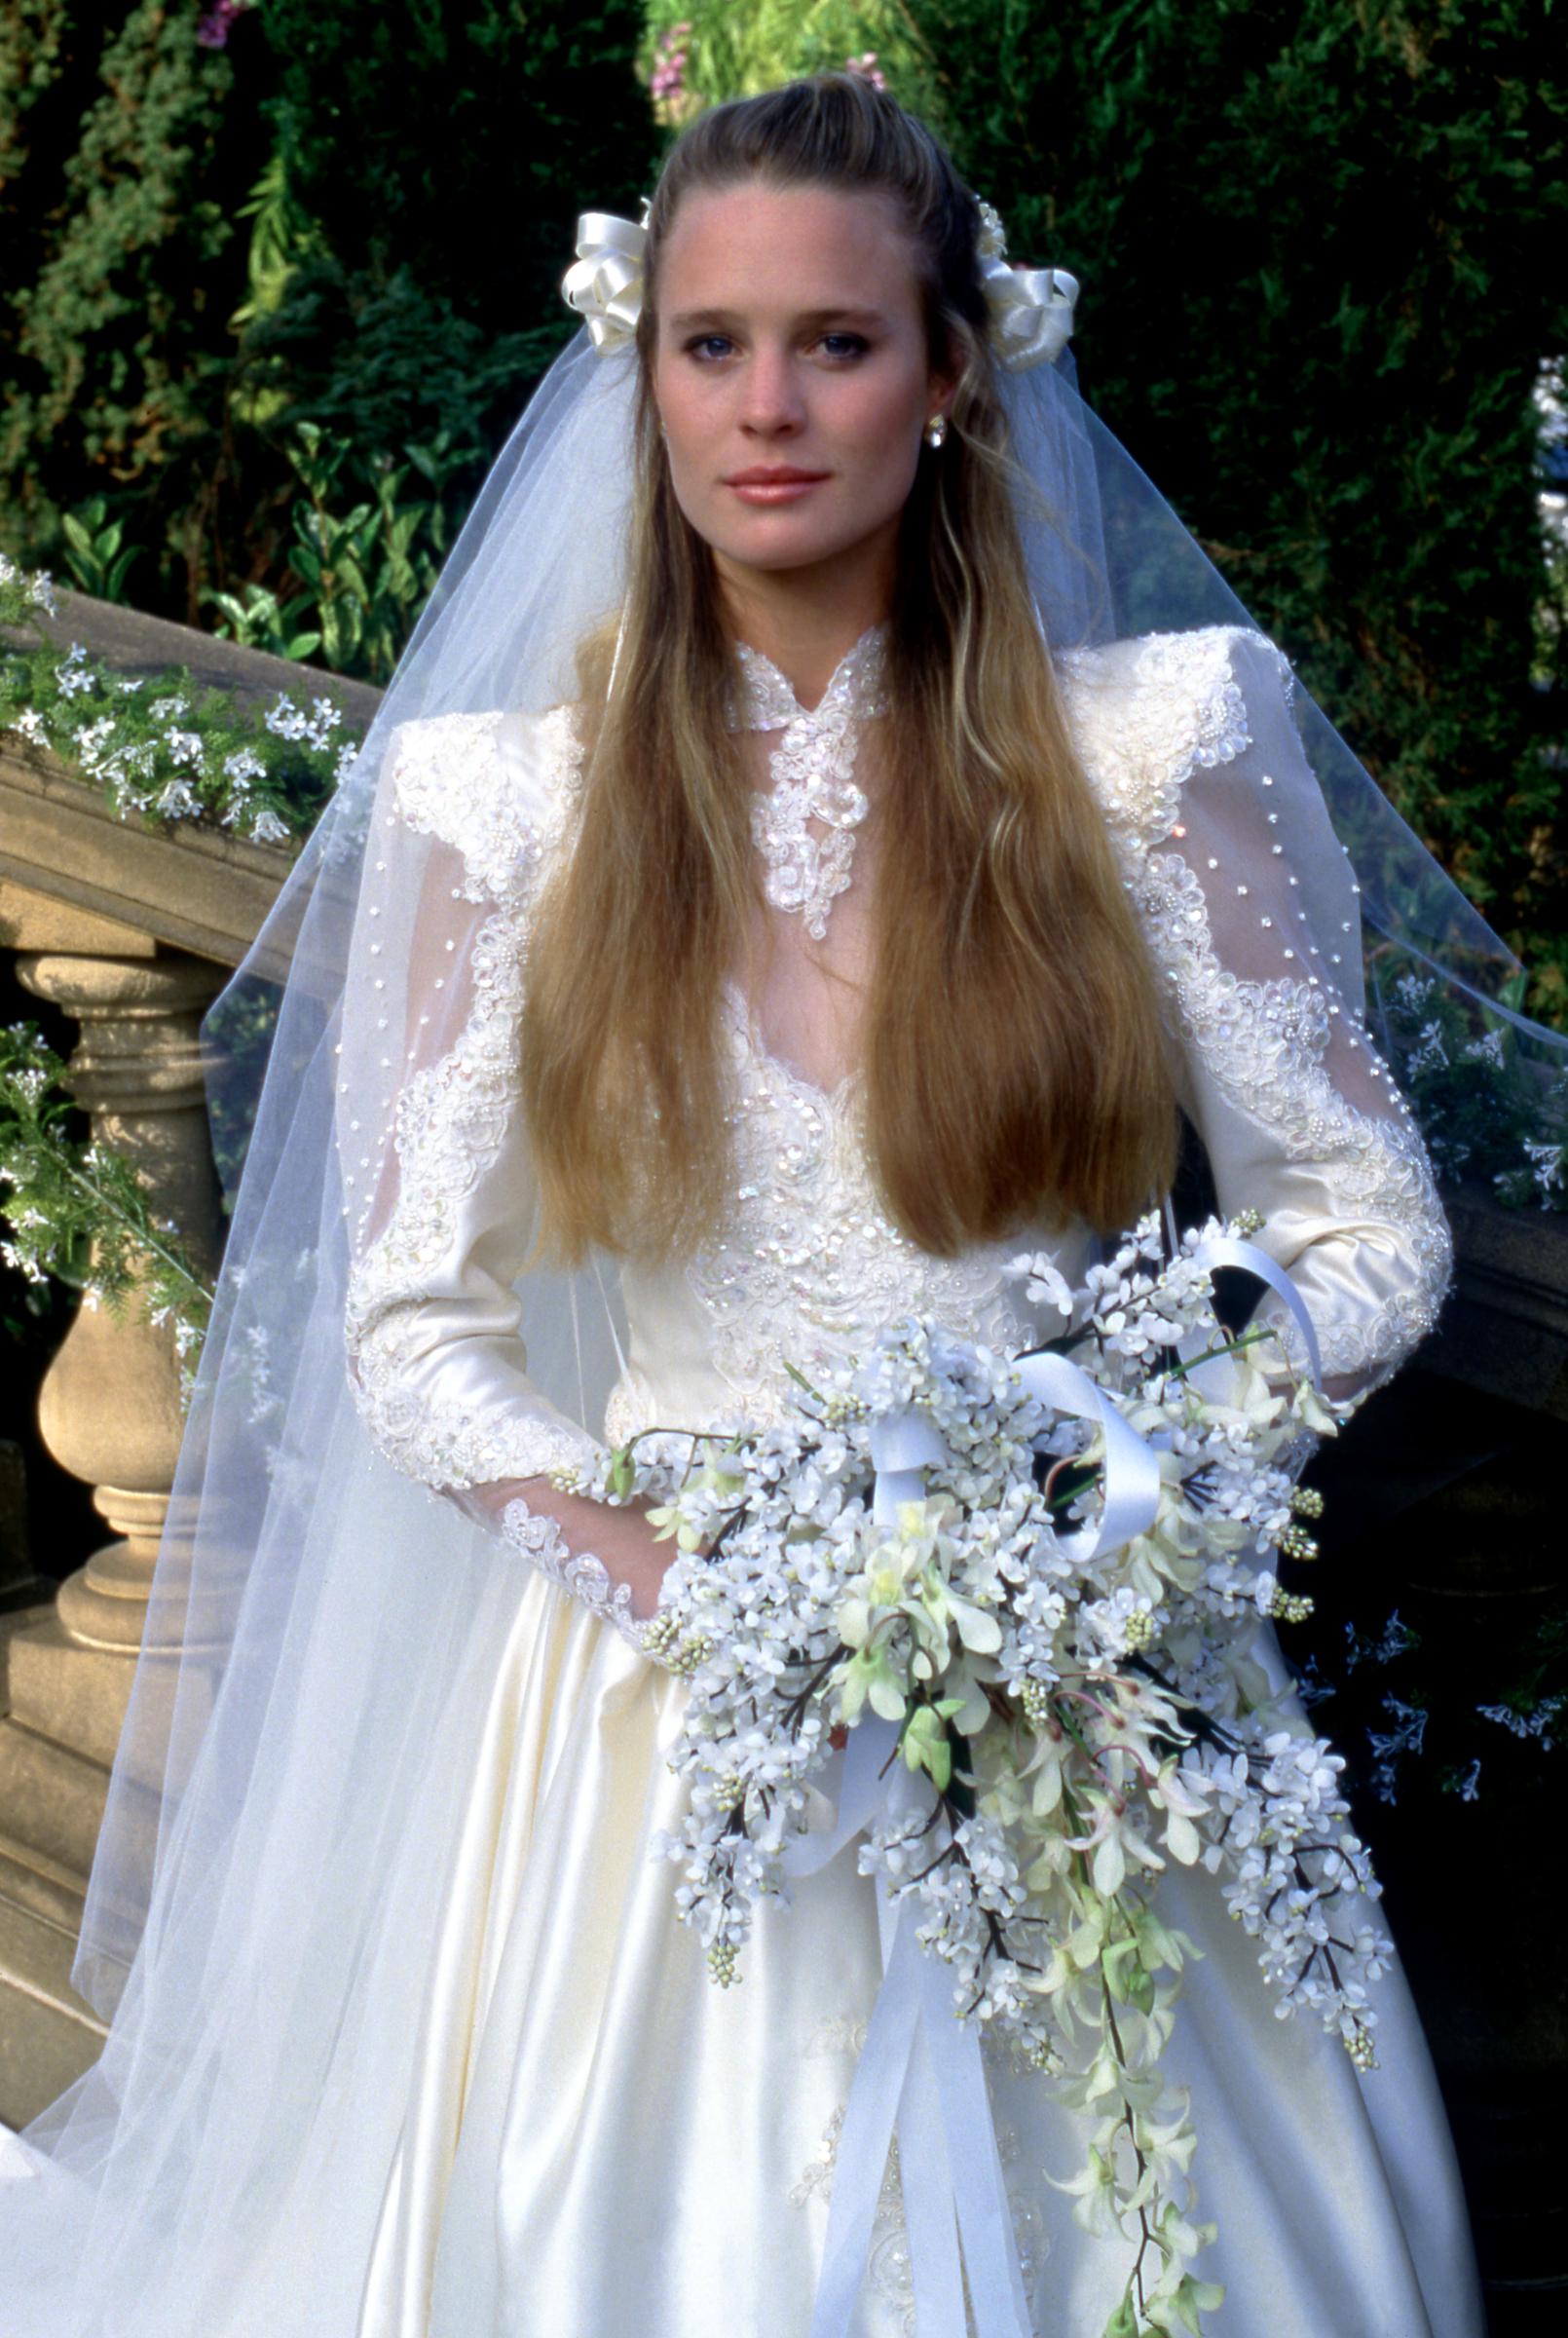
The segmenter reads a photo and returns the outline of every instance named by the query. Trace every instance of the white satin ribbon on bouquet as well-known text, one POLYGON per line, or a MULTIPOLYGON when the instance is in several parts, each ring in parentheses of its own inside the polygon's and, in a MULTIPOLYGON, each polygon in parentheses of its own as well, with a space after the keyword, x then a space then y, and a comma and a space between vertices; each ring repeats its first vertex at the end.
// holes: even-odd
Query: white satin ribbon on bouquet
MULTIPOLYGON (((914 1896, 895 1903, 879 1875, 877 1899, 883 1974, 839 2135, 823 2263, 807 2338, 848 2338, 862 2284, 892 2139, 897 2135, 917 2338, 1030 2338, 1030 2319, 976 2025, 959 2023, 943 1963, 920 1947, 914 1896)), ((1157 1516, 1161 1483, 1158 1455, 1089 1375, 1059 1353, 1021 1358, 1018 1371, 1027 1388, 1056 1412, 1099 1426, 1105 1444, 1101 1518, 1058 1538, 1058 1547, 1084 1564, 1146 1531, 1157 1516)), ((931 1817, 937 1798, 929 1778, 910 1772, 899 1752, 900 1730, 892 1721, 869 1718, 850 1729, 833 1829, 799 1837, 783 1855, 786 1873, 801 1880, 818 1871, 875 1824, 931 1817)), ((926 1413, 911 1408, 874 1421, 871 1433, 875 1521, 893 1527, 902 1502, 922 1499, 925 1470, 946 1457, 942 1439, 926 1413)), ((1301 1331, 1315 1386, 1322 1387, 1316 1330, 1289 1277, 1254 1244, 1227 1235, 1203 1244, 1194 1257, 1204 1267, 1241 1266, 1282 1298, 1301 1331)))
MULTIPOLYGON (((945 1966, 920 1948, 915 1901, 895 1904, 878 1878, 877 1909, 883 1975, 839 2134, 824 2256, 807 2338, 847 2338, 855 2317, 892 2139, 897 2134, 917 2338, 952 2338, 966 2329, 965 2281, 975 2338, 1030 2338, 1030 2322, 976 2028, 958 2024, 945 1966)), ((934 1808, 934 1790, 908 1770, 899 1754, 897 1725, 872 1718, 852 1729, 844 1755, 837 1822, 831 1833, 801 1837, 785 1855, 786 1871, 799 1879, 820 1870, 860 1833, 881 1819, 924 1821, 934 1808)))
POLYGON ((1235 1236, 1216 1236, 1202 1244, 1194 1254, 1195 1262, 1210 1271, 1226 1266, 1240 1268, 1265 1283, 1285 1303, 1301 1336, 1313 1387, 1320 1395, 1324 1392, 1320 1344, 1312 1319, 1288 1274, 1255 1244, 1235 1236))

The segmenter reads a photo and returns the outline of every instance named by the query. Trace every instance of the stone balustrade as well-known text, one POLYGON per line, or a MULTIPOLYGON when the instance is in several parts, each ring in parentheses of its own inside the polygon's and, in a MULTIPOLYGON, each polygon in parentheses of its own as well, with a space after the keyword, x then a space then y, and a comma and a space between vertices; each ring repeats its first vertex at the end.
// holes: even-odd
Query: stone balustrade
MULTIPOLYGON (((109 1536, 64 1578, 53 1600, 0 1603, 0 2122, 21 2125, 96 2055, 102 2027, 68 1982, 83 1897, 166 1521, 182 1425, 178 1367, 169 1329, 81 1307, 41 1389, 37 1429, 54 1459, 90 1486, 109 1536)), ((14 735, 0 735, 0 947, 14 954, 19 983, 78 1026, 69 1077, 94 1136, 133 1160, 160 1215, 174 1222, 199 1266, 216 1267, 223 1226, 208 1137, 199 1023, 274 904, 291 856, 195 822, 155 830, 117 818, 99 794, 14 735)), ((50 631, 131 674, 188 666, 198 681, 269 702, 279 690, 301 694, 297 665, 68 593, 50 631)), ((310 688, 335 698, 350 723, 367 724, 378 698, 372 689, 311 675, 310 688)), ((26 1581, 25 1553, 19 1551, 10 1570, 26 1581)), ((5 1518, 22 1514, 12 1487, 5 1518)))

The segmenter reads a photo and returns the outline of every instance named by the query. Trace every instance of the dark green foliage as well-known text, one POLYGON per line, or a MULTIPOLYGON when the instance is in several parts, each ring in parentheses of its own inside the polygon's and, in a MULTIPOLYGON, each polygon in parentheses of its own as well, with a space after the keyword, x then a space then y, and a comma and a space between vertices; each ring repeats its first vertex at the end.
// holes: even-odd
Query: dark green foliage
POLYGON ((532 7, 513 0, 429 0, 416 8, 321 10, 313 0, 270 0, 262 16, 278 83, 270 111, 278 170, 289 203, 310 228, 270 310, 247 330, 242 395, 264 399, 280 429, 310 420, 357 447, 391 451, 444 435, 461 497, 467 500, 531 387, 573 327, 559 291, 580 207, 632 208, 651 183, 657 135, 631 63, 642 30, 642 9, 619 0, 596 8, 532 7))
MULTIPOLYGON (((61 516, 102 497, 96 521, 151 553, 133 575, 142 605, 195 621, 213 594, 260 590, 285 605, 309 583, 293 565, 301 426, 317 427, 343 453, 337 508, 383 507, 390 473, 408 472, 415 516, 395 515, 392 538, 414 524, 428 551, 450 534, 533 384, 571 327, 558 291, 581 206, 628 207, 650 183, 658 137, 631 63, 643 29, 637 5, 534 7, 507 0, 427 0, 392 9, 370 0, 332 9, 274 0, 236 19, 222 53, 199 45, 197 0, 122 0, 107 23, 81 0, 20 0, 0 21, 0 538, 17 556, 61 565, 61 516)), ((355 671, 384 671, 389 635, 377 621, 346 658, 355 671)))
POLYGON ((3 51, 5 80, 29 101, 0 131, 0 167, 7 174, 0 291, 5 329, 0 359, 0 493, 7 533, 21 550, 48 544, 58 512, 118 486, 137 540, 155 545, 198 528, 206 480, 218 460, 224 374, 229 357, 222 323, 243 288, 243 250, 226 207, 261 164, 260 127, 235 123, 231 61, 198 46, 187 9, 151 0, 101 17, 33 2, 8 23, 3 51))
POLYGON ((1540 542, 1532 391, 1539 363, 1568 346, 1568 23, 1549 0, 1105 0, 1091 10, 1044 12, 1016 0, 911 0, 928 46, 946 130, 972 183, 1003 212, 1014 257, 1059 262, 1083 278, 1076 347, 1085 392, 1167 493, 1243 598, 1284 643, 1356 748, 1501 930, 1536 962, 1538 1012, 1568 1004, 1568 837, 1559 793, 1568 677, 1540 542))

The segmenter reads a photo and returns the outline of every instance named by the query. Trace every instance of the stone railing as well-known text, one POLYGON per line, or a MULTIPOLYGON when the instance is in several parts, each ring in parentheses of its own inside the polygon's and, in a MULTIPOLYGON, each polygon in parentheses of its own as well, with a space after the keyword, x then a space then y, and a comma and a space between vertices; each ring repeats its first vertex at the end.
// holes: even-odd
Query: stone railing
MULTIPOLYGON (((110 1537, 62 1581, 52 1602, 0 1613, 0 2122, 20 2125, 84 2068, 97 2052, 102 2027, 68 1983, 85 1885, 138 1646, 181 1435, 178 1371, 169 1331, 81 1308, 41 1389, 37 1429, 56 1462, 91 1486, 110 1537)), ((19 983, 78 1026, 69 1077, 94 1136, 128 1155, 200 1264, 215 1266, 223 1226, 208 1139, 199 1024, 277 897, 290 855, 197 823, 153 831, 116 817, 96 791, 64 773, 48 753, 0 735, 0 949, 13 953, 19 983)), ((65 594, 50 632, 129 673, 188 666, 197 679, 269 703, 278 691, 300 692, 300 668, 135 613, 65 594)), ((376 692, 313 674, 310 681, 361 726, 374 711, 376 692)), ((23 1516, 19 1493, 0 1487, 0 1526, 23 1516)), ((12 1579, 27 1569, 12 1525, 12 1579)))

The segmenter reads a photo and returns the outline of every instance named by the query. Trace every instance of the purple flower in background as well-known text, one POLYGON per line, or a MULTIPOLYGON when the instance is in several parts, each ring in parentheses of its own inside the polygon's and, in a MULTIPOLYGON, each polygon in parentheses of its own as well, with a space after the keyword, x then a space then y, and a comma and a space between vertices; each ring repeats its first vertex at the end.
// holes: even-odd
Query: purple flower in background
POLYGON ((213 0, 213 4, 204 14, 198 25, 195 36, 199 45, 214 50, 226 47, 230 29, 235 19, 255 4, 255 0, 213 0))
POLYGON ((879 68, 877 52, 867 52, 857 57, 848 57, 845 62, 845 69, 850 75, 867 80, 875 89, 885 92, 888 86, 885 76, 879 68))

